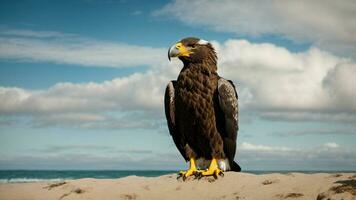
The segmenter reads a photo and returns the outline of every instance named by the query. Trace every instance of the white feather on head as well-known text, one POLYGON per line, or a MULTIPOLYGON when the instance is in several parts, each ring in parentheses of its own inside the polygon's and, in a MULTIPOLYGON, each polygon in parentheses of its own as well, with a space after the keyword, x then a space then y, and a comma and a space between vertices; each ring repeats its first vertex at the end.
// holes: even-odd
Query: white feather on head
POLYGON ((208 40, 200 39, 197 44, 204 45, 208 44, 210 42, 206 41, 208 40))

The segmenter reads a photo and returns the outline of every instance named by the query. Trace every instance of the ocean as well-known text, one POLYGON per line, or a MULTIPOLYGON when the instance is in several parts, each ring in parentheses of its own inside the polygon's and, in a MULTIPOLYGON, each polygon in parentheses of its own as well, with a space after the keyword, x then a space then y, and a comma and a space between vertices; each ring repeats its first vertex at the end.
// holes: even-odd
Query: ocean
MULTIPOLYGON (((52 181, 60 181, 78 179, 85 178, 108 179, 113 179, 125 177, 135 175, 135 176, 154 177, 159 176, 167 174, 177 173, 177 171, 164 171, 142 170, 137 171, 133 170, 0 170, 0 183, 20 183, 29 182, 52 181)), ((343 172, 341 171, 244 171, 244 172, 256 174, 277 173, 288 173, 292 172, 311 173, 320 173, 318 172, 332 173, 343 172)), ((350 171, 344 171, 347 172, 352 172, 350 171)))
POLYGON ((176 171, 155 171, 143 170, 137 171, 129 170, 131 171, 121 170, 0 170, 0 183, 5 183, 28 182, 53 181, 60 181, 87 178, 108 179, 112 179, 124 177, 134 175, 138 176, 153 177, 159 176, 167 174, 176 173, 176 171))

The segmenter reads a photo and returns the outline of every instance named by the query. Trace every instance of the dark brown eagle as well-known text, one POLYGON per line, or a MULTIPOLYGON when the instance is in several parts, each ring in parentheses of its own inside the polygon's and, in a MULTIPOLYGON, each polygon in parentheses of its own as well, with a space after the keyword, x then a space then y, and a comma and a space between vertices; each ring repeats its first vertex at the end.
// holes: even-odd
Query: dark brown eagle
POLYGON ((192 175, 200 177, 213 175, 216 179, 218 175, 223 175, 222 171, 241 171, 240 166, 233 160, 235 155, 238 126, 238 96, 232 81, 224 79, 217 74, 217 56, 213 47, 209 42, 196 38, 190 37, 181 40, 170 48, 168 54, 169 60, 173 57, 177 57, 182 61, 184 65, 176 81, 169 82, 165 92, 165 112, 170 133, 179 151, 186 161, 190 161, 190 168, 186 171, 181 171, 178 176, 184 179, 192 175))

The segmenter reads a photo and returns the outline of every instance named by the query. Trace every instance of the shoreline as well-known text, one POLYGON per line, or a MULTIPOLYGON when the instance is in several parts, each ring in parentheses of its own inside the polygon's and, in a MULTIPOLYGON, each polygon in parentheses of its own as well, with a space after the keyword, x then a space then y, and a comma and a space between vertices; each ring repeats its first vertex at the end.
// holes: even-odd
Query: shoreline
MULTIPOLYGON (((49 169, 43 170, 16 169, 15 170, 11 170, 0 170, 0 184, 5 183, 25 183, 46 182, 61 181, 76 180, 84 178, 109 179, 116 179, 134 175, 138 176, 147 177, 158 177, 163 175, 174 174, 180 170, 77 170, 53 170, 49 169)), ((327 173, 331 174, 340 173, 356 173, 356 171, 338 170, 272 170, 249 170, 240 172, 241 173, 260 175, 276 173, 282 174, 295 173, 313 174, 322 173, 327 173)))

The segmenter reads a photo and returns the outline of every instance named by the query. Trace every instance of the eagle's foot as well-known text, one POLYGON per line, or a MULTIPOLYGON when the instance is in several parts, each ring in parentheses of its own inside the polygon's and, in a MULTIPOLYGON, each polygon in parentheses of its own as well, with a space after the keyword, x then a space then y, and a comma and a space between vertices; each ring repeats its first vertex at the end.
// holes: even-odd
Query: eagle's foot
POLYGON ((219 177, 217 176, 222 176, 223 178, 224 174, 223 172, 220 168, 219 170, 219 167, 217 163, 217 160, 214 158, 213 158, 209 167, 206 171, 201 172, 198 176, 199 179, 203 177, 204 176, 212 176, 216 179, 219 177))
POLYGON ((224 174, 222 170, 218 169, 217 169, 213 171, 211 171, 207 170, 199 173, 199 174, 196 175, 197 178, 200 179, 205 176, 212 176, 216 179, 218 179, 218 176, 224 177, 224 174))
POLYGON ((195 160, 196 159, 192 158, 190 160, 190 168, 186 171, 180 171, 178 174, 177 180, 178 179, 182 177, 184 182, 189 176, 193 176, 193 174, 196 178, 200 172, 201 174, 201 171, 196 168, 195 160))
POLYGON ((198 174, 202 173, 200 171, 200 170, 193 169, 189 169, 186 171, 180 171, 178 174, 178 175, 177 179, 182 178, 183 178, 183 182, 184 181, 190 176, 193 176, 198 177, 198 174))

